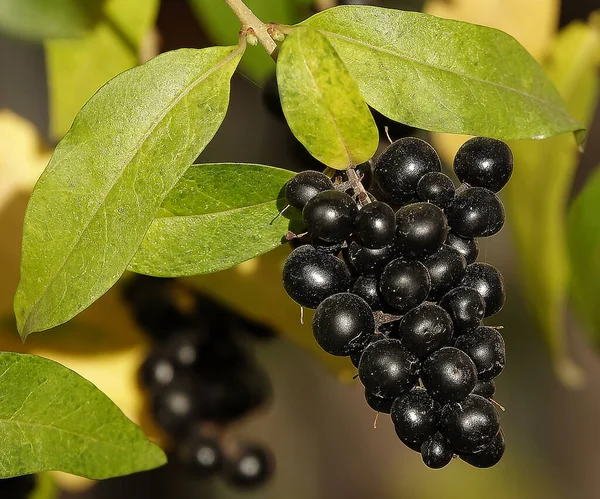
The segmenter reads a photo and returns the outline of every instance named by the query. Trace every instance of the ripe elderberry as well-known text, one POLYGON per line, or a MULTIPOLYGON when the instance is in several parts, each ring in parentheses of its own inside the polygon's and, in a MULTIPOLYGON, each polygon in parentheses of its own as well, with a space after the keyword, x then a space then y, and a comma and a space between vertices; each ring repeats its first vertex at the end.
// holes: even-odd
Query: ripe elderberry
POLYGON ((247 444, 238 454, 235 458, 227 462, 225 468, 225 477, 230 484, 240 488, 249 488, 258 486, 264 484, 272 475, 274 471, 275 461, 272 455, 266 448, 253 444, 247 444))
POLYGON ((310 199, 306 204, 302 212, 304 222, 311 235, 327 242, 333 243, 342 241, 350 236, 354 229, 354 224, 358 211, 357 205, 352 198, 348 194, 335 190, 330 190, 319 193, 310 199))
POLYGON ((380 413, 390 414, 391 409, 395 398, 384 398, 378 395, 369 392, 365 390, 365 398, 368 405, 374 410, 380 413))
POLYGON ((224 460, 221 448, 217 440, 204 436, 194 436, 190 438, 183 440, 180 444, 177 450, 177 456, 180 462, 196 476, 203 477, 209 476, 218 472, 222 469, 224 460))
POLYGON ((151 406, 153 416, 158 425, 171 435, 180 435, 185 432, 195 420, 199 410, 197 393, 192 384, 188 379, 178 378, 164 389, 154 395, 151 406))
POLYGON ((479 245, 476 238, 463 238, 449 231, 445 244, 459 251, 466 260, 468 264, 474 263, 478 257, 479 251, 479 245))
POLYGON ((464 143, 458 151, 454 160, 454 170, 460 181, 473 186, 483 187, 494 192, 500 191, 510 179, 513 169, 513 155, 508 145, 501 141, 484 137, 475 137, 464 143))
POLYGON ((357 216, 355 224, 355 233, 364 247, 373 249, 376 248, 382 248, 392 243, 394 239, 396 231, 396 217, 392 208, 385 203, 375 201, 367 205, 360 210, 357 216))
POLYGON ((371 276, 359 276, 356 280, 351 289, 352 293, 364 299, 369 305, 373 311, 381 310, 382 306, 378 288, 378 278, 371 276))
POLYGON ((497 313, 503 308, 505 300, 504 282, 502 276, 498 270, 490 264, 477 262, 467 267, 461 286, 464 286, 475 289, 481 296, 485 303, 485 317, 491 316, 497 313))
POLYGON ((372 311, 368 304, 360 297, 350 293, 339 293, 326 298, 317 308, 312 324, 314 337, 323 350, 332 355, 341 356, 346 356, 356 351, 364 349, 370 341, 375 331, 375 324, 372 311))
POLYGON ((491 399, 495 394, 496 388, 495 383, 492 379, 491 381, 478 381, 473 389, 472 394, 479 395, 487 399, 491 399))
POLYGON ((481 450, 477 452, 468 454, 469 453, 463 453, 459 454, 460 458, 466 462, 478 468, 488 468, 494 466, 500 461, 504 454, 506 446, 505 436, 501 429, 496 436, 481 450))
POLYGON ((419 387, 415 387, 408 393, 397 398, 394 402, 391 409, 391 415, 397 434, 404 442, 408 442, 417 447, 421 446, 423 442, 436 432, 437 424, 440 417, 441 408, 440 404, 431 397, 425 389, 419 387))
POLYGON ((490 327, 480 326, 457 339, 454 346, 467 354, 473 361, 477 369, 478 380, 483 381, 490 381, 501 373, 505 365, 505 345, 504 340, 498 330, 490 327))
POLYGON ((421 262, 395 259, 385 267, 381 276, 379 286, 381 295, 386 303, 400 313, 404 313, 423 302, 426 298, 431 288, 431 281, 426 268, 421 262))
POLYGON ((420 450, 421 450, 422 459, 425 465, 433 469, 441 469, 450 463, 453 457, 454 453, 447 441, 441 434, 439 431, 423 442, 420 450))
POLYGON ((302 211, 307 203, 314 197, 321 192, 327 191, 333 189, 333 185, 329 177, 319 172, 309 170, 297 174, 286 184, 285 195, 288 203, 292 206, 302 211))
POLYGON ((441 172, 431 172, 425 174, 419 181, 417 185, 417 194, 420 200, 432 203, 441 208, 445 208, 451 201, 454 197, 455 193, 455 187, 453 182, 448 176, 441 172))
POLYGON ((446 238, 448 230, 446 217, 440 208, 432 204, 423 202, 406 205, 400 208, 396 213, 397 223, 396 239, 395 244, 402 255, 408 258, 422 258, 433 254, 441 248, 446 238))
POLYGON ((348 290, 351 282, 350 272, 341 260, 333 255, 318 251, 310 246, 306 245, 298 248, 291 252, 287 258, 283 270, 283 285, 289 296, 300 305, 310 308, 315 308, 328 296, 348 290))
POLYGON ((453 289, 443 296, 438 304, 447 311, 453 321, 455 334, 462 334, 468 330, 479 326, 485 315, 485 304, 484 299, 476 289, 464 286, 460 286, 453 289))
POLYGON ((421 374, 421 378, 425 387, 433 398, 442 402, 461 401, 473 390, 477 380, 476 366, 466 353, 454 347, 444 347, 429 356, 423 363, 421 374))
POLYGON ((387 264, 395 258, 395 251, 394 246, 390 245, 377 249, 366 248, 355 240, 350 242, 347 251, 343 252, 350 269, 357 274, 361 275, 374 276, 380 274, 387 264))
POLYGON ((477 187, 473 187, 458 191, 446 210, 449 225, 452 231, 465 238, 486 237, 496 234, 503 227, 505 219, 505 212, 504 207, 498 196, 488 189, 477 187))
POLYGON ((437 300, 461 281, 464 276, 466 270, 467 264, 466 260, 459 251, 447 245, 443 245, 439 251, 421 261, 427 269, 431 280, 431 289, 429 295, 429 300, 437 300))

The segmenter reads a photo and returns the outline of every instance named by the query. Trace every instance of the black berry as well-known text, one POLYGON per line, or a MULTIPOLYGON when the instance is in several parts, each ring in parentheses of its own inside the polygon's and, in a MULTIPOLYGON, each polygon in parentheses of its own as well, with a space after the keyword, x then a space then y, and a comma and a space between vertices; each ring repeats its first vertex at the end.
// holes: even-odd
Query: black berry
POLYGON ((349 237, 352 233, 354 228, 354 224, 358 211, 357 205, 352 198, 348 194, 335 190, 329 190, 317 194, 308 201, 304 207, 303 212, 303 219, 310 234, 324 241, 333 243, 341 241, 349 237))
POLYGON ((347 260, 351 269, 359 275, 367 275, 374 276, 380 274, 385 267, 391 260, 395 258, 394 246, 390 245, 379 249, 370 249, 363 246, 356 241, 352 241, 349 245, 345 254, 347 260))
POLYGON ((199 411, 197 394, 190 380, 178 378, 163 390, 156 394, 152 401, 152 413, 155 421, 168 433, 177 436, 185 432, 194 421, 199 411))
POLYGON ((495 383, 492 379, 492 381, 478 381, 473 389, 472 394, 479 395, 485 398, 490 399, 494 397, 496 389, 495 383))
POLYGON ((420 139, 412 137, 406 137, 396 141, 385 149, 376 162, 373 173, 376 182, 380 190, 390 201, 402 203, 415 197, 418 183, 422 176, 430 172, 441 172, 441 162, 434 148, 426 142, 420 139))
POLYGON ((462 334, 468 330, 479 326, 485 315, 485 303, 483 297, 473 288, 462 286, 453 289, 443 296, 439 303, 449 314, 454 324, 454 329, 456 334, 462 334))
POLYGON ((440 431, 454 449, 460 453, 472 453, 482 450, 497 434, 500 428, 500 422, 499 417, 492 403, 479 395, 469 395, 466 399, 443 406, 439 425, 440 431))
POLYGON ((432 204, 423 202, 406 205, 400 208, 396 213, 397 223, 397 231, 395 244, 403 256, 410 258, 422 258, 433 254, 440 249, 447 236, 448 228, 446 217, 439 207, 432 204))
POLYGON ((236 457, 230 461, 226 463, 225 476, 228 482, 236 487, 245 488, 249 488, 259 486, 265 483, 273 474, 275 463, 273 456, 267 449, 257 445, 246 445, 236 457))
POLYGON ((392 405, 395 399, 393 398, 384 398, 378 395, 365 391, 365 398, 368 405, 374 410, 381 413, 389 414, 391 410, 392 405))
POLYGON ((488 445, 478 452, 469 454, 465 453, 460 454, 460 458, 466 462, 478 468, 488 468, 497 464, 502 458, 504 454, 506 446, 506 440, 501 429, 488 445))
POLYGON ((415 261, 408 261, 400 259, 395 259, 386 266, 381 276, 379 285, 381 295, 386 303, 400 313, 404 313, 423 302, 426 298, 430 290, 431 284, 430 278, 426 268, 421 262, 415 261))
POLYGON ((371 276, 359 276, 356 280, 351 289, 352 293, 361 297, 367 302, 373 311, 381 310, 382 306, 378 288, 378 278, 371 276))
POLYGON ((420 446, 424 441, 436 432, 436 428, 440 415, 441 408, 439 403, 430 396, 425 389, 416 387, 406 394, 397 398, 394 402, 391 409, 391 415, 397 434, 403 441, 408 442, 416 446, 420 446))
POLYGON ((450 232, 447 237, 445 244, 459 251, 466 260, 468 264, 474 263, 478 257, 479 251, 479 245, 476 239, 472 238, 464 238, 450 232))
POLYGON ((140 369, 140 380, 144 387, 154 391, 158 391, 168 386, 174 381, 176 374, 176 366, 171 358, 159 352, 152 352, 143 362, 140 369))
POLYGON ((201 436, 193 436, 182 441, 177 450, 177 456, 180 462, 196 476, 204 477, 212 475, 220 471, 223 466, 223 457, 221 449, 218 442, 213 438, 201 436))
POLYGON ((361 357, 359 365, 359 376, 367 391, 385 398, 392 398, 401 395, 412 388, 417 381, 419 369, 418 359, 404 348, 399 340, 386 338, 372 343, 366 347, 361 357))
POLYGON ((375 324, 371 308, 363 299, 356 295, 349 293, 339 293, 326 298, 317 308, 312 324, 314 337, 320 346, 329 354, 340 356, 345 356, 362 349, 370 342, 375 330, 375 324))
POLYGON ((430 468, 435 469, 441 469, 450 463, 454 454, 452 449, 444 437, 438 432, 422 443, 421 452, 423 463, 430 468))
POLYGON ((441 172, 431 172, 425 174, 419 181, 417 185, 417 194, 420 200, 432 203, 442 208, 446 207, 454 197, 455 193, 455 187, 453 182, 448 176, 441 172))
POLYGON ((513 169, 513 155, 508 145, 501 141, 484 137, 475 137, 464 143, 456 154, 454 161, 454 170, 459 180, 472 186, 484 187, 494 192, 500 191, 510 179, 513 169))
POLYGON ((376 201, 365 206, 358 213, 355 225, 355 234, 360 240, 363 246, 367 248, 382 248, 392 243, 394 239, 396 230, 396 217, 394 211, 388 204, 376 201))
POLYGON ((444 402, 459 401, 465 398, 473 389, 477 380, 477 373, 475 365, 468 355, 456 348, 452 347, 444 347, 429 356, 423 363, 421 375, 421 378, 425 387, 434 399, 444 402))
POLYGON ((283 270, 283 284, 286 291, 291 298, 301 305, 310 308, 315 308, 327 297, 337 293, 347 291, 350 285, 351 279, 350 273, 344 262, 332 255, 324 252, 319 252, 310 246, 306 245, 293 250, 286 260, 283 270))
POLYGON ((505 300, 504 282, 501 273, 494 267, 486 263, 478 262, 468 266, 464 277, 460 286, 464 286, 475 289, 481 296, 485 303, 485 316, 488 317, 497 313, 503 308, 505 300))
POLYGON ((458 338, 454 346, 465 352, 473 361, 477 369, 478 380, 485 381, 491 380, 500 374, 504 368, 505 364, 505 345, 504 340, 497 329, 481 326, 458 338))
POLYGON ((439 251, 421 261, 427 269, 431 280, 431 289, 429 295, 429 300, 437 300, 458 284, 464 276, 467 266, 467 262, 461 253, 457 250, 444 244, 439 251))
POLYGON ((333 185, 329 177, 319 172, 309 170, 296 174, 286 185, 285 195, 288 203, 292 206, 302 211, 307 203, 314 197, 321 192, 327 191, 333 189, 333 185))
POLYGON ((477 187, 473 187, 458 191, 455 197, 446 210, 448 224, 453 232, 465 238, 487 237, 497 233, 503 227, 505 219, 505 212, 504 207, 498 196, 488 189, 477 187))

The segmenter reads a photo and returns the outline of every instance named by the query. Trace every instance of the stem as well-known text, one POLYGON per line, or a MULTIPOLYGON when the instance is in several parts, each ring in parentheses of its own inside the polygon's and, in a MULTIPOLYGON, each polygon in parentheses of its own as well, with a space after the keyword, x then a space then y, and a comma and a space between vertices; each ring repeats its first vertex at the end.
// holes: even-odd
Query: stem
POLYGON ((265 49, 269 55, 273 56, 274 53, 277 48, 277 45, 268 32, 268 26, 255 16, 253 12, 244 4, 243 0, 224 0, 238 18, 242 24, 242 30, 247 32, 251 31, 256 37, 265 49))
POLYGON ((349 168, 347 171, 348 180, 354 183, 354 191, 357 196, 359 202, 363 207, 371 202, 368 194, 359 178, 354 168, 349 168))

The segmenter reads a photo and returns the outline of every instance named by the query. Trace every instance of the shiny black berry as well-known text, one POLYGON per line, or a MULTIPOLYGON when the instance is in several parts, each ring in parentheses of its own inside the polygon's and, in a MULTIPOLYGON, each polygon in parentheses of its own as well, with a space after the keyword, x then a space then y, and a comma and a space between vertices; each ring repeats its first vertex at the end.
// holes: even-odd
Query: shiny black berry
POLYGON ((375 276, 381 273, 387 264, 395 258, 395 248, 391 245, 378 249, 370 249, 363 246, 358 241, 351 241, 344 255, 351 269, 357 274, 362 275, 375 276))
POLYGON ((442 402, 460 401, 466 397, 473 389, 477 380, 477 373, 475 365, 468 355, 456 348, 452 347, 444 347, 429 356, 423 363, 421 375, 421 378, 425 387, 433 398, 442 402))
POLYGON ((371 276, 359 276, 356 280, 351 289, 352 293, 361 297, 367 302, 373 311, 377 311, 382 309, 382 305, 378 288, 378 278, 371 276))
POLYGON ((394 239, 396 231, 396 217, 394 211, 388 204, 376 201, 365 206, 358 213, 355 224, 355 233, 365 248, 382 248, 392 243, 394 239))
POLYGON ((176 374, 176 366, 172 359, 163 352, 156 351, 151 353, 144 361, 141 366, 139 374, 142 385, 146 388, 153 391, 158 391, 168 386, 174 381, 176 374))
POLYGON ((225 478, 230 484, 240 488, 250 488, 262 485, 271 477, 274 471, 275 463, 274 457, 270 451, 264 447, 252 444, 248 444, 240 451, 235 458, 226 463, 225 472, 225 478))
POLYGON ((500 191, 510 179, 513 169, 513 155, 508 145, 501 141, 484 137, 475 137, 464 143, 458 151, 454 160, 454 170, 459 180, 472 186, 482 187, 495 192, 500 191))
POLYGON ((490 399, 494 397, 496 389, 495 383, 492 379, 491 381, 478 381, 473 389, 472 394, 479 395, 485 398, 490 399))
POLYGON ((446 207, 454 197, 455 193, 455 187, 453 182, 448 176, 441 172, 431 172, 424 175, 419 181, 417 185, 417 194, 420 200, 432 203, 442 208, 446 207))
POLYGON ((380 190, 390 201, 402 203, 415 197, 418 183, 422 176, 430 172, 441 172, 441 162, 434 148, 426 142, 420 139, 412 137, 406 137, 396 141, 385 149, 376 162, 374 169, 374 178, 380 190))
POLYGON ((438 432, 422 443, 421 450, 422 459, 425 465, 433 469, 441 469, 450 463, 453 457, 454 453, 447 440, 438 432))
POLYGON ((431 300, 438 300, 461 281, 465 274, 467 264, 466 260, 459 251, 444 244, 438 252, 422 260, 429 273, 431 281, 431 289, 428 298, 431 300))
POLYGON ((400 208, 396 213, 397 223, 397 228, 395 244, 402 255, 408 258, 422 258, 433 254, 440 249, 447 236, 448 228, 446 217, 439 207, 432 204, 423 202, 406 205, 400 208))
POLYGON ((354 229, 354 224, 358 211, 357 206, 352 197, 345 193, 335 190, 330 190, 319 193, 310 199, 306 204, 303 210, 303 219, 310 234, 324 241, 333 243, 342 241, 350 236, 354 229))
POLYGON ((505 451, 506 443, 504 434, 501 429, 488 445, 478 452, 469 454, 465 453, 460 454, 460 458, 466 462, 478 468, 489 468, 497 464, 502 458, 505 451))
POLYGON ((315 308, 327 297, 337 293, 347 291, 351 282, 350 272, 342 260, 330 254, 315 250, 312 246, 304 245, 291 252, 287 258, 283 270, 283 285, 289 296, 300 305, 310 308, 315 308))
POLYGON ((310 170, 301 172, 295 175, 286 185, 285 195, 288 203, 292 206, 302 211, 307 203, 311 199, 321 192, 327 191, 333 189, 333 185, 329 177, 319 172, 310 170))
POLYGON ((196 476, 201 477, 205 477, 213 475, 222 469, 224 460, 221 448, 217 440, 209 437, 194 435, 183 440, 179 445, 177 452, 178 460, 191 472, 196 476))
POLYGON ((375 331, 375 324, 372 311, 368 304, 359 296, 349 293, 339 293, 326 298, 317 308, 312 324, 314 337, 323 350, 332 355, 346 356, 367 346, 375 331))
POLYGON ((427 439, 436 432, 436 426, 440 417, 441 409, 440 404, 431 397, 425 389, 419 387, 415 387, 408 393, 397 398, 394 402, 391 409, 391 417, 395 427, 397 435, 404 441, 419 446, 427 439))
POLYGON ((316 250, 321 251, 335 255, 338 255, 342 250, 344 246, 344 241, 332 243, 325 241, 319 239, 315 237, 310 238, 310 243, 316 250))
POLYGON ((359 362, 359 376, 367 391, 385 398, 391 398, 399 396, 411 389, 417 381, 419 370, 419 364, 418 359, 404 348, 399 340, 386 338, 372 343, 364 351, 359 362))
POLYGON ((409 261, 401 259, 395 259, 386 266, 381 276, 379 286, 381 295, 386 303, 400 313, 404 313, 423 302, 426 298, 430 290, 431 282, 429 275, 426 268, 421 262, 415 261, 409 261))
POLYGON ((476 289, 464 286, 460 286, 449 291, 439 302, 439 305, 447 311, 453 321, 455 334, 459 335, 470 329, 478 327, 485 315, 485 303, 483 298, 476 289))
POLYGON ((453 325, 450 317, 446 311, 438 305, 431 303, 424 303, 412 309, 403 316, 397 330, 390 334, 391 337, 400 339, 403 345, 410 351, 420 358, 424 358, 448 343, 452 337, 453 325))
POLYGON ((395 399, 393 398, 384 398, 378 395, 365 391, 365 398, 367 403, 369 407, 378 412, 388 414, 390 413, 392 405, 395 399))
POLYGON ((479 251, 479 245, 476 238, 464 238, 450 232, 447 237, 445 244, 459 251, 466 260, 468 264, 474 263, 478 257, 479 251))
POLYGON ((481 450, 493 440, 500 428, 500 422, 499 417, 492 403, 479 395, 470 395, 462 401, 448 404, 443 407, 439 425, 440 431, 454 449, 460 453, 473 453, 481 450))
POLYGON ((503 371, 505 364, 505 344, 503 338, 497 329, 481 326, 458 338, 454 346, 465 352, 473 361, 477 369, 478 380, 485 381, 489 381, 496 377, 503 371))
POLYGON ((505 295, 503 278, 498 269, 486 263, 478 262, 468 266, 464 277, 460 286, 464 286, 475 289, 481 296, 485 303, 485 317, 491 316, 497 313, 503 308, 505 300, 505 295))
POLYGON ((503 227, 505 219, 505 212, 504 207, 498 196, 488 189, 477 187, 459 190, 453 200, 447 208, 446 213, 449 226, 453 232, 465 238, 488 237, 498 232, 503 227))
POLYGON ((167 433, 177 436, 187 431, 189 427, 195 420, 199 412, 197 392, 194 388, 193 383, 187 378, 179 378, 159 392, 153 397, 151 406, 154 419, 158 425, 164 429, 167 433))

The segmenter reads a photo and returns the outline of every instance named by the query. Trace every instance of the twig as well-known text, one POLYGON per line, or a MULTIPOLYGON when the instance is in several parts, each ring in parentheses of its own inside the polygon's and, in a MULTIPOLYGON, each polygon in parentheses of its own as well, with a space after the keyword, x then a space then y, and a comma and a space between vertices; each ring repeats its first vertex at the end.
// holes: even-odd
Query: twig
POLYGON ((270 56, 275 57, 273 56, 278 46, 268 32, 268 26, 254 15, 254 13, 246 6, 242 0, 224 0, 238 18, 242 24, 242 30, 254 34, 270 56))

